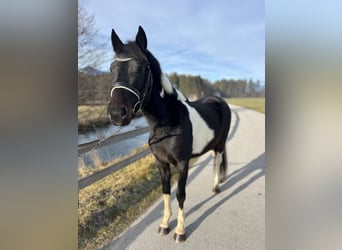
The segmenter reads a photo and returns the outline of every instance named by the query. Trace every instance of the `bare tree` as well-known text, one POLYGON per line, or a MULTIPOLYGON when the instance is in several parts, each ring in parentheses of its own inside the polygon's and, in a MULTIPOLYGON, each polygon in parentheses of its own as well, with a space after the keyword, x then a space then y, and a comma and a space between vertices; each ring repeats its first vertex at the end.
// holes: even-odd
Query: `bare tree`
POLYGON ((78 69, 88 66, 94 67, 95 68, 102 63, 105 59, 105 44, 98 36, 98 31, 95 25, 94 14, 90 14, 84 7, 82 3, 79 3, 78 10, 78 69))

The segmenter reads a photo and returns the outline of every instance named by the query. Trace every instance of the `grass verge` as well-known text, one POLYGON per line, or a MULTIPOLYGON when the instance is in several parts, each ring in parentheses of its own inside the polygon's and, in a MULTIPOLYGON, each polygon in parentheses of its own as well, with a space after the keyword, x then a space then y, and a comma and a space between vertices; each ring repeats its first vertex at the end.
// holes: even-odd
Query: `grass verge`
POLYGON ((265 113, 265 99, 264 97, 262 98, 234 98, 226 99, 226 101, 230 104, 241 106, 247 108, 263 113, 265 113))
MULTIPOLYGON (((78 224, 78 245, 79 249, 95 249, 103 247, 125 230, 130 224, 159 198, 161 197, 161 183, 158 169, 154 166, 155 160, 154 156, 151 154, 126 167, 79 191, 79 198, 78 213, 79 217, 78 224)), ((80 178, 92 173, 93 169, 87 171, 83 166, 79 167, 80 178)), ((107 167, 105 166, 100 166, 97 170, 107 167)))

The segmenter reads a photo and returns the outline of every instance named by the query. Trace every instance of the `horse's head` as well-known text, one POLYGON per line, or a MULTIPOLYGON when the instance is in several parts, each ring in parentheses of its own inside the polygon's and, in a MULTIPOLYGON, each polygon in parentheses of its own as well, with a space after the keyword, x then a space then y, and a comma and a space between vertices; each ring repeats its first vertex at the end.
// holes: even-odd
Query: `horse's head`
POLYGON ((131 41, 126 44, 123 43, 113 29, 112 31, 111 38, 114 51, 116 55, 111 65, 110 70, 113 76, 113 86, 110 93, 111 97, 107 110, 111 120, 114 125, 123 126, 128 125, 136 114, 144 104, 152 88, 152 78, 149 63, 146 56, 147 50, 147 43, 146 34, 140 25, 135 41, 131 41))

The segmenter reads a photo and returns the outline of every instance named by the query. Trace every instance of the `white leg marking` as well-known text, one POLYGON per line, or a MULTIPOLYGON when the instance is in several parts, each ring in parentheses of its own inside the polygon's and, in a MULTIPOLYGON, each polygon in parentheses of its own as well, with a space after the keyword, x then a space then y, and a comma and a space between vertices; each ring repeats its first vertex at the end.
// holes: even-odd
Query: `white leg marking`
POLYGON ((222 155, 224 154, 217 152, 215 156, 215 160, 214 158, 215 164, 215 174, 214 185, 214 189, 218 187, 219 186, 220 178, 220 166, 222 162, 222 155))
POLYGON ((214 131, 208 127, 207 123, 204 121, 195 108, 192 107, 185 102, 182 103, 186 106, 186 107, 189 113, 191 124, 192 122, 192 128, 193 142, 192 151, 194 154, 199 153, 201 153, 206 145, 213 139, 214 135, 214 131))
POLYGON ((172 214, 171 207, 170 199, 170 195, 169 194, 165 194, 163 195, 164 201, 164 213, 163 217, 162 222, 160 225, 160 227, 164 228, 168 228, 168 226, 169 220, 172 214))
POLYGON ((184 213, 183 209, 180 209, 179 207, 178 213, 177 224, 176 231, 175 229, 176 234, 180 235, 184 235, 185 233, 184 225, 185 223, 184 213))

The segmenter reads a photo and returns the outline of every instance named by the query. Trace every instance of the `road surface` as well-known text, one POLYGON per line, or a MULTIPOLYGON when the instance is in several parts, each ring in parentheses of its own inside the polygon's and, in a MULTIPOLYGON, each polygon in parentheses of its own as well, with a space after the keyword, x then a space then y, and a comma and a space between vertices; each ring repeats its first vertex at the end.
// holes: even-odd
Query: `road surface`
POLYGON ((193 249, 197 250, 222 249, 236 250, 235 249, 252 250, 265 249, 265 115, 257 112, 236 106, 230 105, 232 110, 232 122, 227 144, 228 156, 228 173, 229 177, 220 187, 221 193, 214 195, 212 189, 214 179, 213 164, 211 152, 201 156, 190 170, 186 189, 187 195, 184 207, 185 211, 186 239, 185 243, 175 243, 172 239, 177 222, 178 203, 175 196, 176 185, 173 186, 171 196, 172 216, 170 220, 170 234, 161 237, 156 231, 162 218, 163 206, 163 199, 161 198, 144 214, 137 220, 122 234, 103 249, 109 250, 116 249, 120 250, 125 249, 149 249, 193 249))

